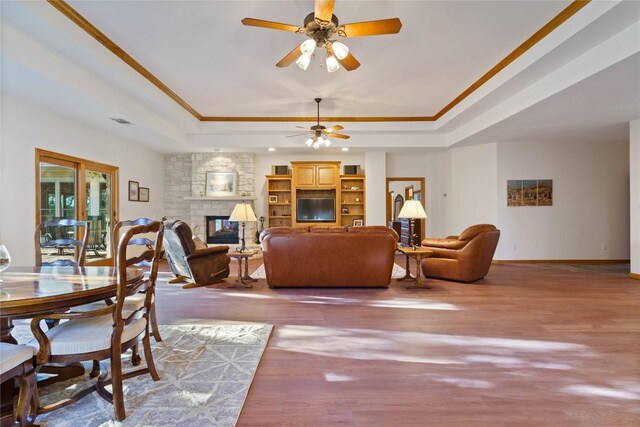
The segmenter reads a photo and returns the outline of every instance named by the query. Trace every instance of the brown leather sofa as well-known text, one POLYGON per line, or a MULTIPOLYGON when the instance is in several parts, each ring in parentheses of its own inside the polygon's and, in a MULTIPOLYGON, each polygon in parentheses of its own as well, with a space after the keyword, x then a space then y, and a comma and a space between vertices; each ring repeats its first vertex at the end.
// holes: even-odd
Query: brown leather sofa
POLYGON ((267 281, 269 287, 389 287, 394 263, 394 254, 399 236, 394 230, 381 226, 375 227, 307 227, 301 228, 279 227, 265 230, 262 240, 263 255, 267 281))
POLYGON ((164 224, 164 239, 163 244, 171 270, 176 277, 171 283, 190 280, 194 282, 186 284, 183 288, 205 285, 219 282, 228 277, 230 272, 229 267, 230 259, 227 255, 229 247, 225 245, 216 246, 203 249, 197 249, 193 240, 192 231, 188 224, 180 220, 166 220, 164 224))
POLYGON ((445 238, 427 238, 422 241, 422 246, 434 252, 430 257, 422 260, 421 267, 425 277, 437 278, 470 283, 484 278, 488 272, 499 240, 500 232, 493 224, 479 224, 469 227, 458 236, 449 236, 445 238))

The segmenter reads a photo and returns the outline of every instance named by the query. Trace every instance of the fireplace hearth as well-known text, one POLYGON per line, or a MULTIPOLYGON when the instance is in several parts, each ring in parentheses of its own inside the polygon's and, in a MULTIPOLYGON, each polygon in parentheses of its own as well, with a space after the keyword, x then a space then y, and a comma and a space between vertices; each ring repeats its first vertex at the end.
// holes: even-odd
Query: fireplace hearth
POLYGON ((206 216, 206 242, 209 244, 239 244, 239 222, 229 221, 229 216, 206 216))

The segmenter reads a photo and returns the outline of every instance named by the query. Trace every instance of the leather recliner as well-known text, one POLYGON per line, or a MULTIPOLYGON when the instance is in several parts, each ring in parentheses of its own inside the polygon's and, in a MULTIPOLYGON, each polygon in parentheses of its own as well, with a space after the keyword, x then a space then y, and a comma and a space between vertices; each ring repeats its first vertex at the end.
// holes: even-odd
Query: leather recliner
POLYGON ((216 246, 203 249, 196 249, 191 229, 188 224, 180 220, 166 220, 164 224, 164 240, 163 244, 171 270, 176 277, 171 283, 189 280, 194 281, 183 286, 183 288, 206 285, 219 282, 228 277, 230 272, 229 265, 230 259, 227 255, 229 247, 225 245, 216 246))
POLYGON ((458 236, 449 236, 445 238, 427 238, 422 241, 422 246, 434 252, 430 257, 422 260, 421 265, 423 274, 427 277, 470 283, 484 278, 488 272, 499 240, 500 232, 493 224, 480 224, 469 227, 458 236))

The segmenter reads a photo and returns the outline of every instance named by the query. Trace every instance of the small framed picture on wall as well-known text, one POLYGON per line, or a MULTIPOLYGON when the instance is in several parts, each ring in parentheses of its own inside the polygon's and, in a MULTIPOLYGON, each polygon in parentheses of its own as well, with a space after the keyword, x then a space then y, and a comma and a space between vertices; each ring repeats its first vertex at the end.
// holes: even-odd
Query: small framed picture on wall
POLYGON ((139 187, 139 201, 142 202, 149 202, 149 188, 141 187, 139 187))
POLYGON ((138 201, 139 199, 139 182, 130 180, 129 182, 128 180, 128 200, 131 201, 138 201))
POLYGON ((353 222, 353 227, 362 227, 363 225, 363 220, 361 219, 354 219, 353 222))
POLYGON ((278 203, 278 196, 276 195, 269 195, 269 203, 278 203))

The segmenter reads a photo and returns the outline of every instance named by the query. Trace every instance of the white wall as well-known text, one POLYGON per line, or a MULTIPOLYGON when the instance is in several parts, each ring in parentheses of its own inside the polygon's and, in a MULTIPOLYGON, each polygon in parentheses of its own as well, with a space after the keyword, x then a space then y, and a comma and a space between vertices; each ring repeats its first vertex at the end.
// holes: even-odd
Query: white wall
POLYGON ((640 119, 630 122, 630 145, 629 149, 630 183, 630 244, 631 274, 640 275, 640 119))
POLYGON ((629 259, 629 167, 627 142, 588 143, 578 142, 515 143, 503 142, 498 144, 498 226, 502 231, 496 259, 506 260, 527 259, 629 259), (553 179, 553 207, 506 207, 506 181, 510 179, 553 179))
POLYGON ((12 256, 12 265, 30 266, 34 263, 33 235, 35 226, 35 147, 108 164, 119 167, 120 191, 120 218, 150 217, 159 219, 163 213, 164 195, 163 159, 162 155, 127 140, 96 130, 32 104, 3 93, 1 101, 2 126, 0 136, 0 193, 2 200, 0 207, 0 241, 7 246, 12 256), (127 197, 127 180, 133 180, 150 189, 150 202, 128 202, 127 197))
POLYGON ((473 146, 456 148, 451 150, 451 189, 448 196, 450 200, 450 214, 451 222, 447 224, 446 235, 457 235, 471 225, 483 223, 494 224, 498 223, 497 206, 498 201, 497 190, 497 143, 492 143, 473 146))
POLYGON ((383 152, 368 152, 365 154, 366 186, 366 224, 371 226, 378 225, 386 225, 386 181, 385 177, 386 163, 386 154, 383 152))

